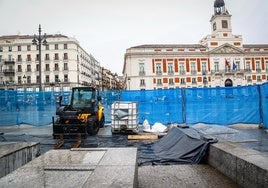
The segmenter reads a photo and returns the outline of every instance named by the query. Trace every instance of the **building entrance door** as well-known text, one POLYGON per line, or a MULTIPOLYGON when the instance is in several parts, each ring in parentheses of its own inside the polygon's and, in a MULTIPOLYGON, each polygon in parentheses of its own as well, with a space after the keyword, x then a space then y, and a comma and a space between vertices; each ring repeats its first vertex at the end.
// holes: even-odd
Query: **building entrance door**
POLYGON ((225 87, 232 87, 233 85, 233 81, 231 79, 227 79, 225 82, 225 87))

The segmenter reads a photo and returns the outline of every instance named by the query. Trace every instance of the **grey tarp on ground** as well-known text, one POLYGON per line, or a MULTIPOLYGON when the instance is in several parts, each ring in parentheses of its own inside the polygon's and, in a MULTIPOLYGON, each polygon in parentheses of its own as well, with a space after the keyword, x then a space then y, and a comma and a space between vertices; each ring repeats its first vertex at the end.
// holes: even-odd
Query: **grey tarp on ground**
POLYGON ((190 128, 185 128, 173 127, 166 136, 162 137, 161 139, 154 143, 147 144, 145 143, 141 143, 138 148, 139 155, 138 164, 141 165, 174 164, 198 164, 205 155, 209 144, 218 141, 215 139, 208 140, 202 139, 203 137, 197 130, 190 128))

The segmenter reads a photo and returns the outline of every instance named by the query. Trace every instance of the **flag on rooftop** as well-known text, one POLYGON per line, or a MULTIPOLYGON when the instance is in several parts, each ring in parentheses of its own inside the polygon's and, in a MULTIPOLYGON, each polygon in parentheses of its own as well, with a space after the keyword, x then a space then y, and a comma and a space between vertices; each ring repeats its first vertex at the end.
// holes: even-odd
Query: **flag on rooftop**
POLYGON ((237 68, 237 66, 233 60, 233 70, 236 70, 237 68))

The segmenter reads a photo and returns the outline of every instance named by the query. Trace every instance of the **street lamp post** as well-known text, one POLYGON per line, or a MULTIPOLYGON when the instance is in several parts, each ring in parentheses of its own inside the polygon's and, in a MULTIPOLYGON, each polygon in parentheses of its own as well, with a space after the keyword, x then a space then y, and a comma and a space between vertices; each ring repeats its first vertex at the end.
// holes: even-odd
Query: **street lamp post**
POLYGON ((129 91, 130 89, 130 84, 131 78, 128 78, 128 79, 129 91))
POLYGON ((47 45, 46 36, 46 32, 43 37, 41 34, 41 26, 39 23, 39 31, 38 29, 39 33, 37 38, 35 34, 34 37, 33 41, 32 39, 32 44, 37 45, 39 50, 39 55, 38 59, 39 63, 39 91, 42 91, 42 83, 41 68, 41 44, 46 45, 47 45))

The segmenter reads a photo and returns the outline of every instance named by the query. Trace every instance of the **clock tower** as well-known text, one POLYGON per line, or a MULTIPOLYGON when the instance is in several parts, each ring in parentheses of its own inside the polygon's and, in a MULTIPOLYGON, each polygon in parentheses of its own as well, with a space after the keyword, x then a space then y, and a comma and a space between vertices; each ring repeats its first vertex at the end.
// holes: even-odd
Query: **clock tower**
POLYGON ((200 42, 201 44, 210 48, 215 48, 227 43, 235 46, 239 48, 242 48, 242 36, 240 35, 233 35, 232 33, 231 16, 226 8, 224 0, 215 0, 214 5, 214 13, 211 18, 210 20, 211 28, 211 35, 209 35, 203 38, 200 42))
POLYGON ((212 28, 212 34, 218 34, 222 35, 225 33, 232 33, 231 22, 231 16, 225 7, 225 3, 224 0, 216 0, 214 3, 214 13, 212 16, 211 20, 210 20, 212 28))

